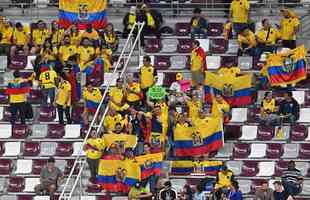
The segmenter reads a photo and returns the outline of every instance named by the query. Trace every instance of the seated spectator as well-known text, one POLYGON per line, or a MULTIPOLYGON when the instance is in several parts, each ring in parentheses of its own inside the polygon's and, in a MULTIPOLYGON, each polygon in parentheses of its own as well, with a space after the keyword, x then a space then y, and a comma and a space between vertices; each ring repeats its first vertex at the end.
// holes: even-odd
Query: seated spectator
POLYGON ((43 95, 42 102, 43 105, 47 105, 48 103, 48 97, 49 99, 51 104, 54 102, 55 98, 56 85, 58 84, 58 76, 56 72, 48 67, 44 67, 44 70, 42 67, 41 72, 39 79, 43 95))
POLYGON ((62 66, 61 68, 60 64, 56 64, 58 63, 57 58, 58 52, 58 48, 53 46, 52 42, 50 38, 49 38, 47 39, 46 39, 42 46, 41 50, 40 51, 40 55, 41 55, 43 60, 47 62, 45 63, 49 65, 48 66, 54 68, 56 71, 61 72, 62 70, 62 66))
POLYGON ((205 192, 204 191, 203 185, 202 184, 198 184, 196 187, 196 192, 194 194, 193 200, 205 200, 207 197, 205 192))
POLYGON ((285 122, 291 123, 295 123, 299 118, 300 107, 298 103, 294 97, 292 96, 292 92, 289 91, 284 94, 284 100, 281 101, 279 105, 279 112, 281 119, 285 122))
POLYGON ((172 190, 172 185, 170 181, 168 181, 164 183, 164 187, 161 191, 160 189, 159 195, 159 199, 162 200, 170 199, 171 200, 176 200, 177 198, 177 193, 173 188, 172 190))
POLYGON ((241 31, 241 32, 238 36, 239 49, 238 50, 238 56, 243 56, 241 55, 247 54, 251 56, 255 56, 256 54, 256 38, 254 34, 250 29, 246 28, 241 31))
POLYGON ((239 185, 237 181, 232 181, 230 188, 230 189, 227 194, 227 200, 242 200, 243 198, 242 193, 239 189, 239 185))
POLYGON ((126 95, 126 90, 124 87, 124 82, 122 78, 118 78, 117 80, 116 87, 111 88, 111 89, 109 93, 110 99, 109 107, 110 107, 115 110, 121 112, 126 111, 129 107, 129 106, 126 102, 126 98, 125 93, 126 95))
POLYGON ((63 39, 63 41, 59 49, 58 53, 58 57, 62 65, 65 66, 67 65, 67 62, 70 56, 75 55, 77 53, 77 49, 76 45, 72 45, 70 42, 70 37, 69 35, 65 35, 63 39))
POLYGON ((64 29, 60 29, 57 21, 52 21, 51 26, 50 36, 53 47, 59 47, 59 45, 60 45, 62 41, 64 36, 64 31, 65 33, 64 29))
POLYGON ((11 48, 10 55, 13 56, 16 54, 16 51, 23 51, 23 54, 28 55, 28 49, 29 51, 28 44, 30 40, 29 33, 25 27, 19 22, 17 22, 15 26, 15 28, 13 34, 13 45, 11 48))
POLYGON ((132 187, 131 188, 128 195, 128 199, 131 200, 137 200, 144 199, 152 197, 152 193, 149 192, 146 188, 142 186, 141 182, 136 182, 134 186, 132 187))
POLYGON ((95 49, 92 44, 90 40, 88 38, 84 37, 83 37, 81 41, 81 45, 79 46, 77 50, 77 54, 79 55, 79 63, 81 71, 83 71, 87 63, 93 60, 94 60, 95 56, 95 49))
POLYGON ((95 114, 100 103, 102 98, 102 95, 100 89, 98 88, 93 87, 91 84, 88 84, 86 88, 83 89, 83 90, 84 110, 82 115, 83 117, 84 124, 87 125, 89 122, 89 116, 95 114))
POLYGON ((227 193, 227 192, 232 185, 232 183, 234 180, 234 175, 232 171, 228 169, 229 168, 225 165, 223 165, 222 169, 218 172, 216 180, 215 189, 215 190, 219 190, 220 188, 226 195, 227 193))
POLYGON ((31 54, 37 54, 35 53, 40 52, 40 48, 41 49, 43 44, 47 38, 48 38, 50 34, 49 31, 46 26, 45 22, 43 20, 39 20, 36 24, 36 28, 33 30, 32 31, 32 43, 31 54))
POLYGON ((87 24, 86 29, 85 31, 81 33, 81 38, 87 38, 92 44, 96 46, 98 43, 99 38, 100 40, 98 32, 93 28, 92 24, 87 24))
POLYGON ((281 182, 282 181, 276 181, 272 184, 274 184, 274 190, 273 194, 274 196, 274 200, 294 200, 294 198, 286 191, 285 191, 281 182))
POLYGON ((276 113, 276 101, 273 97, 271 92, 266 92, 264 98, 261 103, 260 119, 262 124, 268 125, 272 125, 274 126, 279 124, 279 117, 276 113))
POLYGON ((300 170, 296 169, 294 161, 290 161, 288 164, 288 169, 283 171, 282 176, 282 183, 285 190, 286 192, 287 190, 288 194, 294 196, 300 193, 301 193, 302 189, 303 178, 301 173, 300 170))
POLYGON ((115 32, 114 29, 114 27, 112 23, 110 23, 106 26, 103 36, 103 41, 105 45, 107 48, 112 50, 112 52, 116 52, 117 51, 119 42, 118 37, 115 32))
POLYGON ((262 184, 260 188, 256 190, 254 198, 254 200, 274 200, 273 191, 268 185, 268 181, 266 179, 262 184))
POLYGON ((192 17, 190 22, 191 26, 191 37, 194 38, 198 35, 198 37, 199 39, 202 34, 202 38, 207 38, 207 31, 208 25, 207 21, 201 13, 202 12, 200 8, 195 8, 193 12, 194 16, 192 17))
POLYGON ((36 186, 35 187, 35 191, 37 195, 48 194, 51 196, 53 196, 56 191, 58 186, 60 186, 64 179, 63 174, 60 169, 55 166, 55 159, 52 157, 50 157, 47 162, 47 164, 42 170, 40 176, 40 184, 36 186))
POLYGON ((68 35, 70 38, 70 44, 73 45, 78 46, 80 44, 81 40, 81 35, 80 31, 79 31, 77 26, 74 24, 73 24, 65 31, 65 35, 68 35))
POLYGON ((126 38, 128 37, 128 35, 132 29, 134 25, 137 21, 136 8, 135 6, 131 6, 130 9, 130 11, 124 16, 123 21, 124 30, 123 31, 123 37, 126 38))
POLYGON ((1 36, 0 45, 0 55, 9 55, 10 49, 10 47, 12 43, 13 32, 14 32, 13 28, 10 23, 11 22, 5 21, 3 22, 3 26, 1 26, 0 32, 1 36))

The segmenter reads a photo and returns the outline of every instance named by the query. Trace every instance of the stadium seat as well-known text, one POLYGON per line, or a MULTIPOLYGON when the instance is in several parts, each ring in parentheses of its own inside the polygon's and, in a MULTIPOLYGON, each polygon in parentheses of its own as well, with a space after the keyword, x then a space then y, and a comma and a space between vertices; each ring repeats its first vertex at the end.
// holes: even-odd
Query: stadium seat
POLYGON ((238 58, 238 67, 239 65, 240 69, 245 70, 250 70, 252 68, 253 64, 253 58, 250 56, 241 56, 239 57, 238 58))
POLYGON ((12 164, 12 160, 6 159, 0 159, 0 174, 3 175, 9 175, 11 171, 13 166, 12 164))
POLYGON ((187 65, 187 63, 188 57, 184 56, 171 56, 170 59, 170 69, 185 69, 187 65))
POLYGON ((65 127, 65 133, 63 137, 64 138, 79 138, 80 136, 80 131, 81 127, 80 124, 67 124, 65 127))
POLYGON ((178 40, 177 39, 169 38, 167 39, 162 39, 161 42, 162 44, 161 53, 173 53, 177 51, 178 40))
POLYGON ((275 170, 274 176, 280 177, 281 176, 282 176, 283 171, 287 169, 288 165, 288 161, 285 161, 281 160, 277 162, 276 161, 275 170))
POLYGON ((302 175, 302 176, 306 176, 309 168, 309 162, 295 162, 296 168, 299 169, 302 175))
POLYGON ((30 174, 32 171, 32 160, 18 159, 17 162, 16 167, 17 165, 15 172, 15 174, 30 174))
POLYGON ((36 59, 36 56, 27 56, 27 63, 25 69, 28 70, 33 70, 33 66, 32 62, 36 59))
POLYGON ((199 41, 200 45, 200 47, 202 47, 203 48, 205 52, 209 52, 210 48, 210 40, 208 39, 196 39, 199 41))
POLYGON ((0 104, 8 104, 9 103, 9 99, 7 94, 5 94, 5 89, 0 89, 0 104))
POLYGON ((51 106, 46 106, 48 107, 42 107, 40 108, 40 112, 39 121, 42 122, 50 122, 54 121, 54 120, 56 116, 56 110, 55 108, 51 106))
POLYGON ((269 126, 258 126, 257 135, 257 139, 260 140, 264 141, 268 141, 272 140, 273 136, 274 138, 273 127, 269 126))
POLYGON ((310 90, 309 90, 305 92, 305 106, 309 107, 310 105, 310 90))
POLYGON ((223 33, 223 23, 217 22, 212 22, 208 23, 208 30, 207 34, 209 38, 210 36, 212 37, 221 36, 223 33))
POLYGON ((301 123, 310 123, 310 108, 301 108, 300 111, 300 116, 298 122, 301 123))
POLYGON ((177 46, 177 52, 180 53, 191 53, 192 47, 192 39, 180 39, 178 40, 179 42, 177 46))
POLYGON ((242 136, 238 139, 243 140, 255 140, 257 136, 257 126, 252 126, 244 125, 246 126, 242 126, 242 136))
POLYGON ((207 68, 209 69, 213 69, 213 70, 217 69, 221 67, 220 64, 221 66, 221 57, 219 56, 208 56, 207 61, 206 59, 207 63, 207 68))
POLYGON ((232 157, 233 145, 234 147, 233 143, 228 142, 227 141, 221 149, 220 149, 215 157, 220 158, 229 158, 231 155, 232 157))
MULTIPOLYGON (((284 134, 284 138, 274 138, 274 140, 286 140, 290 138, 291 126, 281 126, 282 130, 284 134)), ((275 129, 274 133, 275 132, 276 134, 279 128, 279 126, 276 126, 275 129)))
POLYGON ((309 160, 310 158, 310 144, 308 143, 303 143, 305 144, 300 144, 299 149, 299 158, 304 159, 305 159, 309 160))
POLYGON ((57 142, 56 154, 54 155, 59 156, 65 157, 66 156, 71 156, 73 152, 73 148, 72 143, 64 142, 59 142, 58 144, 57 142))
POLYGON ((170 62, 170 57, 168 56, 155 56, 154 65, 154 67, 158 70, 167 70, 170 66, 171 65, 170 62))
POLYGON ((176 79, 176 72, 172 72, 168 73, 165 73, 165 75, 163 83, 164 86, 170 86, 176 79))
POLYGON ((178 36, 185 36, 189 35, 191 30, 191 26, 190 23, 184 22, 186 23, 181 23, 179 22, 175 24, 175 34, 178 36))
POLYGON ((239 184, 239 188, 242 192, 244 194, 249 194, 251 191, 251 187, 252 181, 250 180, 245 179, 242 179, 238 180, 239 184))
POLYGON ((233 150, 233 158, 244 158, 248 157, 249 153, 250 155, 251 148, 250 150, 250 145, 245 143, 238 143, 234 145, 233 150))
POLYGON ((31 138, 45 138, 47 135, 48 129, 48 125, 46 124, 33 124, 32 127, 32 131, 31 138))
POLYGON ((40 144, 39 142, 29 141, 25 141, 23 147, 23 155, 26 156, 38 156, 40 153, 40 144))
POLYGON ((242 170, 243 163, 242 161, 238 161, 230 160, 232 161, 227 161, 226 164, 227 168, 231 170, 234 174, 235 176, 239 176, 241 174, 242 170))
POLYGON ((307 131, 307 127, 303 125, 295 125, 291 126, 291 140, 296 141, 304 141, 307 137, 308 135, 307 131))
MULTIPOLYGON (((2 120, 5 121, 9 122, 11 117, 11 113, 9 109, 9 106, 4 106, 3 109, 3 115, 2 120)), ((19 114, 17 114, 17 117, 19 117, 19 114)))
POLYGON ((28 137, 29 133, 31 132, 28 126, 27 125, 19 124, 14 124, 12 128, 13 132, 12 130, 12 138, 17 139, 26 139, 24 138, 28 137))
POLYGON ((2 156, 5 150, 4 144, 1 142, 0 143, 0 156, 2 156))
POLYGON ((310 180, 304 180, 303 185, 302 194, 305 195, 310 195, 310 180))
POLYGON ((210 40, 210 52, 214 54, 223 54, 227 51, 227 47, 228 45, 226 40, 221 38, 217 38, 219 39, 214 39, 210 40))
MULTIPOLYGON (((0 200, 19 200, 18 197, 19 196, 13 195, 1 195, 0 198, 0 200)), ((33 198, 29 199, 32 200, 32 199, 33 198)), ((2 192, 1 189, 0 191, 2 192)))
POLYGON ((225 140, 236 140, 240 138, 242 134, 241 131, 241 126, 239 125, 225 125, 224 128, 224 132, 225 140))
POLYGON ((10 192, 22 192, 24 190, 25 186, 25 181, 23 177, 10 177, 9 179, 7 191, 10 192))
POLYGON ((10 124, 0 124, 0 131, 1 129, 0 138, 3 139, 10 138, 12 135, 12 125, 10 124))
POLYGON ((8 57, 6 56, 0 56, 0 71, 5 71, 6 70, 8 61, 8 57))
POLYGON ((254 108, 249 108, 248 117, 248 122, 252 123, 256 123, 259 122, 260 110, 260 108, 258 107, 254 108))
MULTIPOLYGON (((82 149, 82 142, 74 142, 73 145, 73 151, 72 156, 77 156, 79 154, 81 149, 82 149)), ((85 152, 83 151, 82 150, 81 155, 85 155, 85 152)))
POLYGON ((293 96, 299 104, 299 105, 303 105, 305 102, 305 91, 292 91, 293 95, 293 96))
POLYGON ((41 150, 40 155, 43 156, 51 156, 55 155, 56 151, 57 143, 55 142, 41 142, 40 147, 41 150))
POLYGON ((231 122, 246 122, 247 120, 247 108, 232 108, 232 117, 230 121, 231 122))
POLYGON ((238 40, 229 40, 228 44, 228 48, 226 53, 231 54, 232 54, 236 55, 239 47, 239 45, 237 41, 238 40))
POLYGON ((24 192, 34 192, 34 189, 36 185, 40 184, 40 178, 25 178, 25 185, 24 192))
POLYGON ((29 103, 34 104, 40 104, 42 101, 43 95, 41 90, 32 89, 32 91, 31 89, 27 99, 29 103))
POLYGON ((5 151, 3 155, 4 157, 17 156, 20 154, 21 146, 21 142, 6 142, 4 145, 5 151))
POLYGON ((14 56, 10 58, 10 62, 9 67, 11 70, 20 70, 25 68, 27 64, 27 56, 23 55, 14 55, 14 56))
POLYGON ((258 168, 257 164, 258 165, 256 161, 244 161, 241 169, 241 174, 239 175, 247 177, 252 177, 256 176, 256 175, 258 172, 258 168))
POLYGON ((238 57, 236 56, 221 56, 221 66, 227 66, 232 63, 234 67, 235 66, 239 66, 240 67, 238 64, 238 57))
POLYGON ((47 161, 46 159, 34 159, 32 165, 32 174, 33 174, 37 175, 41 173, 42 168, 46 165, 47 161))
MULTIPOLYGON (((64 170, 64 174, 70 174, 70 173, 73 168, 75 160, 71 159, 73 160, 70 159, 68 160, 66 160, 66 165, 64 170)), ((79 168, 80 167, 76 166, 74 171, 73 174, 77 175, 79 172, 79 168)), ((85 169, 84 172, 86 171, 85 169)))
POLYGON ((300 144, 284 144, 284 154, 283 152, 282 158, 296 158, 298 157, 299 145, 300 144))
POLYGON ((65 130, 64 125, 60 124, 49 124, 48 127, 48 132, 47 137, 50 138, 57 139, 62 138, 65 134, 65 130))
POLYGON ((48 200, 51 198, 48 196, 35 196, 34 195, 33 200, 48 200))
MULTIPOLYGON (((7 183, 7 179, 3 177, 0 177, 0 191, 2 194, 7 191, 5 191, 6 189, 8 184, 7 183)), ((7 199, 2 199, 5 200, 7 199)), ((1 195, 0 197, 1 199, 1 195)))
POLYGON ((161 44, 160 40, 156 38, 149 38, 145 40, 145 44, 144 51, 147 53, 158 53, 160 50, 162 45, 161 44))
POLYGON ((274 175, 275 169, 275 162, 259 162, 258 166, 259 170, 259 174, 258 172, 257 176, 264 176, 269 177, 274 175))
POLYGON ((284 151, 283 148, 282 144, 278 143, 269 143, 268 145, 267 143, 266 156, 267 158, 272 159, 277 159, 281 157, 284 151))

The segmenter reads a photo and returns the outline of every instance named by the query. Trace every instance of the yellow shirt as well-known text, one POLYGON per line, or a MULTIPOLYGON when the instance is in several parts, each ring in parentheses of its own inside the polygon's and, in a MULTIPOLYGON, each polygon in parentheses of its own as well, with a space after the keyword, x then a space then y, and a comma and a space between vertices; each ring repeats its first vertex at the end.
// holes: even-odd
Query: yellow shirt
POLYGON ((57 73, 53 70, 50 70, 46 71, 40 74, 39 80, 40 80, 44 89, 55 88, 56 86, 57 73))
POLYGON ((90 47, 86 47, 80 46, 79 48, 78 46, 77 52, 80 56, 80 65, 82 66, 89 61, 90 61, 91 57, 94 56, 95 52, 95 51, 94 47, 88 46, 90 47))
POLYGON ((227 40, 229 39, 229 34, 232 29, 232 23, 230 22, 226 23, 224 25, 224 32, 223 30, 224 34, 223 32, 224 36, 224 39, 227 40))
POLYGON ((198 71, 202 70, 202 67, 204 58, 200 55, 199 54, 197 50, 198 48, 194 49, 193 49, 191 53, 191 71, 198 71))
POLYGON ((56 60, 56 55, 58 54, 58 50, 57 47, 53 47, 51 52, 51 50, 50 49, 44 50, 42 49, 44 48, 41 49, 40 54, 42 56, 45 58, 47 58, 49 60, 56 60))
POLYGON ((42 30, 36 29, 32 31, 32 35, 33 41, 35 45, 42 45, 49 36, 49 31, 46 29, 42 30))
POLYGON ((230 5, 230 11, 232 14, 232 22, 237 23, 247 23, 248 21, 248 15, 250 7, 248 0, 233 0, 230 5))
POLYGON ((99 39, 99 36, 96 30, 94 30, 90 33, 89 33, 85 31, 81 34, 81 38, 87 38, 91 40, 95 40, 99 39))
POLYGON ((117 123, 121 123, 123 122, 123 118, 121 114, 117 114, 114 116, 107 115, 104 120, 104 127, 105 127, 107 132, 112 131, 114 131, 115 127, 115 126, 117 123))
POLYGON ((299 26, 300 22, 298 18, 282 18, 280 22, 280 31, 282 40, 296 40, 296 34, 294 32, 295 28, 297 28, 299 26))
POLYGON ((112 44, 112 45, 117 43, 117 38, 115 34, 105 33, 104 35, 104 39, 107 44, 112 44))
POLYGON ((66 61, 68 61, 68 58, 73 55, 77 53, 77 49, 75 45, 71 45, 67 46, 62 46, 59 48, 59 52, 61 60, 66 61))
POLYGON ((154 71, 155 71, 153 66, 142 66, 141 71, 140 69, 140 74, 141 88, 144 89, 151 87, 154 83, 154 71))
POLYGON ((229 67, 222 67, 216 72, 220 75, 228 77, 232 77, 232 78, 237 76, 237 75, 241 73, 241 71, 239 67, 233 67, 227 68, 229 67))
POLYGON ((216 188, 229 187, 231 184, 231 179, 233 175, 233 173, 231 172, 226 173, 228 174, 224 174, 224 173, 220 171, 218 174, 218 181, 216 185, 216 188))
POLYGON ((265 111, 267 111, 268 110, 272 112, 275 112, 276 107, 275 103, 275 99, 273 99, 269 102, 266 101, 268 100, 263 100, 262 104, 264 112, 265 111))
POLYGON ((2 44, 11 44, 11 40, 13 35, 13 28, 9 26, 10 27, 3 27, 2 31, 1 29, 2 37, 2 38, 0 42, 2 44))
POLYGON ((84 88, 83 91, 83 97, 86 102, 88 100, 98 103, 101 101, 102 97, 102 96, 101 92, 99 88, 92 88, 94 89, 90 92, 86 89, 88 88, 84 88))
MULTIPOLYGON (((11 94, 13 95, 9 95, 9 102, 12 103, 21 103, 26 102, 27 96, 26 98, 26 94, 11 94)), ((22 79, 20 78, 16 78, 16 79, 10 82, 11 83, 15 84, 19 84, 22 83, 22 79)))
POLYGON ((140 96, 135 93, 140 93, 141 91, 140 84, 138 83, 133 82, 132 84, 128 84, 128 87, 129 91, 128 89, 127 100, 129 102, 133 102, 138 101, 140 100, 140 96))
POLYGON ((14 41, 16 45, 23 46, 27 44, 28 42, 28 34, 25 30, 21 31, 19 31, 16 29, 15 28, 13 35, 13 41, 14 41))
POLYGON ((66 80, 62 83, 60 82, 58 87, 56 103, 59 105, 64 106, 70 106, 71 104, 71 84, 67 81, 66 80))
POLYGON ((130 29, 132 29, 133 26, 136 21, 136 15, 132 14, 129 14, 128 19, 128 24, 127 28, 130 29))
POLYGON ((248 47, 255 47, 256 45, 256 39, 255 34, 251 31, 250 30, 247 36, 244 36, 240 34, 238 36, 238 40, 240 47, 242 44, 246 44, 250 46, 248 47))
POLYGON ((122 89, 116 88, 118 87, 115 87, 111 88, 110 92, 110 96, 113 101, 114 102, 118 104, 122 104, 123 102, 124 94, 124 90, 122 89))
POLYGON ((187 106, 189 109, 189 118, 193 120, 195 120, 198 116, 198 112, 201 108, 202 110, 202 102, 200 101, 187 101, 187 106))
POLYGON ((207 131, 208 127, 208 122, 210 118, 208 117, 202 119, 201 118, 197 118, 193 120, 193 126, 196 132, 198 132, 201 136, 202 134, 202 136, 206 134, 208 130, 207 131))
POLYGON ((104 151, 105 145, 104 140, 100 138, 91 138, 86 141, 86 157, 92 159, 97 159, 101 158, 102 154, 103 149, 104 151))
POLYGON ((81 33, 77 33, 79 34, 70 35, 70 42, 71 44, 76 46, 80 45, 81 35, 81 33))
POLYGON ((152 15, 148 12, 146 12, 147 24, 147 26, 154 27, 155 27, 155 21, 152 15))
POLYGON ((224 100, 220 103, 214 98, 216 97, 211 97, 213 98, 212 102, 212 106, 211 111, 212 117, 218 117, 222 118, 224 113, 227 112, 229 112, 230 108, 229 104, 224 100))
POLYGON ((56 31, 57 32, 52 33, 52 44, 56 44, 59 45, 62 41, 64 34, 64 29, 60 29, 56 31))
POLYGON ((258 42, 261 43, 265 44, 266 45, 275 45, 278 38, 279 40, 280 36, 280 32, 276 29, 272 27, 271 26, 269 33, 268 39, 266 40, 268 32, 268 30, 262 29, 257 33, 258 42))

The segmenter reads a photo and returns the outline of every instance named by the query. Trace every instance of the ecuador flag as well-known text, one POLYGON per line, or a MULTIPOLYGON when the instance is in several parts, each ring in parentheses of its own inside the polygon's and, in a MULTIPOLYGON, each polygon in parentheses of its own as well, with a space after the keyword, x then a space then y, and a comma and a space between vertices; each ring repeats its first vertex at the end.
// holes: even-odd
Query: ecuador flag
POLYGON ((122 192, 126 193, 129 192, 131 186, 132 186, 138 181, 139 181, 141 176, 140 169, 139 165, 134 161, 130 160, 107 160, 101 159, 99 163, 97 179, 98 185, 99 183, 102 187, 102 188, 110 192, 122 192))
POLYGON ((5 91, 6 94, 9 95, 16 95, 25 94, 29 93, 31 88, 29 83, 27 82, 23 82, 11 81, 13 82, 9 82, 7 89, 5 91))
POLYGON ((217 173, 221 168, 223 164, 222 161, 200 161, 202 162, 195 161, 185 160, 182 160, 178 161, 172 161, 171 168, 171 173, 174 174, 181 174, 179 175, 189 174, 195 172, 202 172, 208 175, 216 175, 217 173))
POLYGON ((107 15, 106 11, 107 5, 107 0, 59 0, 59 22, 60 26, 64 28, 68 28, 71 24, 77 24, 80 29, 85 29, 86 25, 88 24, 92 24, 95 29, 101 29, 105 27, 107 23, 107 15))
POLYGON ((125 148, 134 148, 136 146, 137 142, 137 137, 135 135, 123 134, 116 134, 110 133, 112 134, 104 134, 103 136, 106 146, 109 147, 112 145, 110 144, 116 143, 123 146, 125 148))
POLYGON ((193 128, 184 129, 184 131, 174 131, 174 144, 176 155, 177 157, 192 156, 200 156, 219 149, 224 145, 223 138, 224 140, 223 131, 223 123, 221 118, 217 118, 213 117, 207 122, 206 127, 206 131, 201 133, 196 132, 193 128))
POLYGON ((85 64, 85 67, 83 67, 82 72, 84 72, 86 75, 87 76, 95 75, 100 74, 102 74, 104 67, 104 62, 103 58, 99 58, 101 57, 95 59, 95 60, 85 64))
POLYGON ((289 84, 295 84, 300 81, 306 79, 306 74, 307 74, 306 70, 307 66, 307 60, 306 58, 307 52, 306 48, 302 45, 292 50, 289 50, 289 52, 285 54, 273 54, 269 56, 268 56, 266 65, 267 75, 269 81, 272 87, 273 86, 277 86, 289 84))
POLYGON ((250 74, 243 75, 234 77, 222 75, 223 76, 210 72, 206 71, 208 72, 205 72, 205 100, 210 103, 212 102, 212 98, 211 96, 210 89, 213 88, 215 94, 222 94, 226 101, 232 106, 238 106, 247 105, 252 103, 252 90, 253 92, 252 85, 252 75, 250 74))
POLYGON ((152 154, 149 154, 136 157, 136 160, 140 167, 141 171, 141 180, 144 180, 153 175, 160 175, 162 164, 163 159, 164 155, 163 153, 156 153, 152 154))

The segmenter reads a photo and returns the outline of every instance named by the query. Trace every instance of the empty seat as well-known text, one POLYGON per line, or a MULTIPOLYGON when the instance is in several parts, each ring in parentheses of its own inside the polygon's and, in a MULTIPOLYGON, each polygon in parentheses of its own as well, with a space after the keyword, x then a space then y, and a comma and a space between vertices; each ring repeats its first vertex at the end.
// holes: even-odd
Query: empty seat
POLYGON ((233 148, 233 157, 236 158, 244 158, 248 157, 248 156, 250 153, 250 145, 245 143, 237 143, 239 144, 235 144, 233 148))
POLYGON ((221 57, 219 56, 208 56, 207 60, 206 58, 207 64, 207 68, 210 69, 218 69, 220 67, 221 63, 221 57))
POLYGON ((228 161, 227 160, 226 165, 228 168, 229 169, 233 172, 235 176, 239 176, 241 174, 242 170, 243 162, 241 161, 235 161, 231 160, 233 161, 228 161))
POLYGON ((261 162, 258 164, 259 170, 259 174, 258 172, 257 176, 265 176, 269 177, 273 175, 275 171, 275 162, 261 162))
POLYGON ((300 144, 299 154, 299 158, 304 159, 310 159, 310 144, 308 143, 304 143, 306 144, 300 144))
POLYGON ((179 42, 177 46, 177 52, 180 53, 190 53, 192 49, 192 39, 179 39, 179 42))
POLYGON ((0 198, 0 200, 19 200, 18 197, 19 196, 13 195, 1 195, 0 198))
POLYGON ((228 45, 228 49, 226 53, 233 54, 237 54, 238 48, 239 48, 239 44, 238 44, 237 40, 229 40, 228 45))
MULTIPOLYGON (((5 190, 7 187, 7 179, 3 177, 0 177, 0 191, 1 193, 5 192, 5 190)), ((7 199, 2 199, 5 200, 7 199)))
POLYGON ((306 176, 308 172, 309 168, 309 163, 307 162, 295 162, 296 168, 299 169, 302 175, 302 176, 306 176))
POLYGON ((246 122, 247 120, 247 108, 233 108, 232 111, 232 117, 230 121, 233 122, 246 122))
POLYGON ((84 151, 80 152, 81 148, 82 150, 82 146, 83 142, 74 142, 73 147, 73 151, 72 156, 76 156, 80 153, 80 155, 85 155, 85 152, 84 151))
POLYGON ((241 128, 240 125, 225 125, 224 128, 224 132, 225 140, 236 140, 240 138, 242 134, 241 132, 241 128))
POLYGON ((258 107, 254 107, 256 108, 249 108, 248 117, 247 121, 252 123, 256 123, 259 122, 260 110, 260 108, 258 107))
MULTIPOLYGON (((64 174, 70 174, 70 173, 73 168, 75 160, 71 159, 70 160, 66 160, 66 166, 65 164, 64 174)), ((78 174, 79 172, 79 165, 76 165, 74 169, 73 175, 74 174, 78 174)), ((86 170, 82 171, 85 172, 86 172, 86 170)))
POLYGON ((241 172, 241 176, 252 177, 256 176, 257 172, 258 174, 258 169, 257 162, 255 161, 244 161, 242 167, 241 172))
POLYGON ((4 145, 5 151, 3 155, 4 156, 18 156, 20 153, 21 146, 21 142, 6 142, 4 145))
POLYGON ((257 126, 252 126, 244 125, 246 126, 242 126, 242 135, 240 139, 241 140, 255 140, 257 136, 257 126))
POLYGON ((199 41, 200 45, 200 47, 202 47, 203 48, 205 52, 209 52, 210 44, 210 40, 208 39, 196 39, 199 41))
POLYGON ((228 45, 226 40, 222 38, 217 38, 219 39, 214 39, 210 40, 210 52, 214 54, 224 54, 227 50, 228 45))
POLYGON ((307 137, 308 136, 307 131, 307 127, 303 125, 293 125, 295 126, 291 126, 291 140, 296 141, 304 141, 307 137))
POLYGON ((273 159, 277 159, 281 157, 284 151, 282 145, 283 144, 277 143, 269 143, 271 144, 267 144, 266 155, 267 158, 273 159))
POLYGON ((63 138, 79 138, 80 136, 80 132, 81 128, 80 124, 67 124, 65 127, 65 133, 63 138))
POLYGON ((50 197, 48 196, 34 196, 33 200, 50 200, 50 197))
POLYGON ((55 142, 41 142, 41 146, 40 147, 41 151, 40 155, 43 156, 53 156, 56 152, 57 143, 55 142))
POLYGON ((73 148, 72 143, 64 142, 59 142, 58 144, 57 142, 56 155, 59 156, 71 156, 73 152, 73 148))
POLYGON ((23 55, 15 55, 11 57, 10 60, 9 68, 13 70, 17 70, 24 69, 26 67, 27 63, 27 56, 23 55))
POLYGON ((257 138, 258 140, 262 140, 267 141, 272 140, 273 136, 274 136, 273 131, 273 127, 271 126, 259 126, 257 132, 257 138))
POLYGON ((27 125, 19 124, 14 124, 13 126, 12 137, 16 139, 23 139, 27 137, 28 137, 28 136, 30 133, 31 132, 28 126, 27 125))
POLYGON ((172 39, 168 38, 170 39, 164 39, 161 41, 163 45, 162 46, 161 52, 164 53, 173 53, 177 51, 178 40, 176 39, 172 39))
POLYGON ((151 38, 149 38, 145 40, 145 44, 144 51, 147 53, 158 53, 160 51, 161 47, 161 43, 159 39, 151 38))
POLYGON ((56 116, 56 112, 55 108, 51 106, 46 106, 48 107, 41 107, 40 110, 40 114, 39 121, 42 122, 50 122, 54 121, 54 120, 56 116))
POLYGON ((284 161, 280 160, 281 161, 276 162, 275 167, 275 171, 274 176, 280 177, 281 176, 282 176, 283 171, 286 170, 287 170, 288 166, 288 161, 284 161))
POLYGON ((16 174, 28 174, 32 173, 32 160, 30 160, 18 159, 17 161, 17 165, 16 163, 17 167, 15 173, 16 174))
POLYGON ((227 143, 227 141, 221 149, 220 149, 215 157, 222 158, 227 158, 231 156, 232 154, 233 147, 233 143, 227 143))
POLYGON ((244 70, 248 70, 252 68, 253 64, 253 58, 250 56, 241 56, 239 57, 238 58, 238 65, 240 68, 240 69, 244 70))
POLYGON ((170 69, 185 69, 187 64, 187 59, 189 59, 185 56, 171 56, 170 59, 170 69))
POLYGON ((5 71, 6 67, 7 69, 8 57, 7 56, 0 56, 0 71, 5 71))
POLYGON ((48 127, 48 132, 47 136, 50 138, 56 138, 54 139, 61 138, 65 135, 65 130, 64 125, 60 124, 49 124, 48 127))
POLYGON ((298 156, 299 149, 299 145, 297 144, 284 144, 284 152, 282 158, 297 158, 298 156))
POLYGON ((12 169, 12 160, 6 159, 0 159, 0 174, 3 175, 9 175, 12 169))
POLYGON ((310 108, 301 108, 300 111, 300 116, 298 122, 303 123, 310 123, 310 108))
POLYGON ((36 185, 40 184, 40 178, 26 178, 25 181, 25 185, 24 192, 34 192, 34 189, 36 185))
POLYGON ((310 180, 304 180, 303 185, 302 194, 305 195, 310 195, 310 180))
POLYGON ((0 138, 4 139, 5 138, 10 138, 12 135, 12 125, 10 124, 0 124, 0 128, 1 132, 0 134, 0 138))
POLYGON ((32 131, 31 138, 45 138, 47 136, 48 126, 47 124, 34 124, 30 127, 32 127, 32 131))
POLYGON ((299 104, 299 105, 303 105, 305 102, 305 91, 292 91, 293 96, 295 99, 299 104))
POLYGON ((33 66, 32 62, 35 61, 36 57, 37 56, 27 56, 27 63, 25 69, 29 70, 33 70, 33 66))
POLYGON ((38 156, 40 153, 40 143, 38 142, 26 141, 28 142, 24 142, 23 151, 23 155, 26 156, 38 156))
POLYGON ((155 56, 154 65, 155 68, 159 70, 167 70, 170 66, 170 56, 155 56))
POLYGON ((1 142, 0 143, 0 156, 2 156, 5 150, 4 144, 1 142))
POLYGON ((247 180, 241 179, 242 180, 238 180, 239 184, 239 187, 243 194, 249 194, 251 191, 251 186, 252 182, 251 180, 247 180))
POLYGON ((267 145, 265 144, 251 144, 251 152, 249 156, 249 158, 261 158, 265 157, 266 153, 267 145))
POLYGON ((217 22, 211 22, 209 23, 208 24, 208 30, 207 35, 210 36, 221 36, 223 33, 223 23, 217 22))
POLYGON ((178 36, 185 36, 189 35, 189 34, 191 30, 191 24, 186 22, 181 23, 181 22, 177 23, 175 25, 175 34, 178 36))
POLYGON ((10 177, 9 179, 7 191, 10 192, 22 192, 24 190, 25 186, 25 182, 23 177, 10 177))

